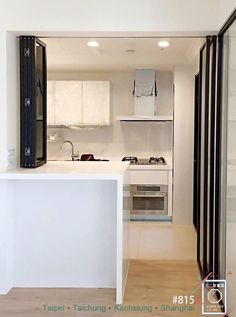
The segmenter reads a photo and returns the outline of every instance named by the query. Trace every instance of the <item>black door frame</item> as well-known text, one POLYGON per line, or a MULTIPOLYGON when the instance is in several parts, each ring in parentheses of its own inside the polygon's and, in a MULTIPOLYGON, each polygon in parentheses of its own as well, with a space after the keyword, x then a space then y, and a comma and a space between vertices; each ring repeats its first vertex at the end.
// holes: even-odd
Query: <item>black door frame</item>
MULTIPOLYGON (((200 144, 194 145, 199 147, 199 159, 198 164, 199 174, 199 190, 198 203, 199 208, 198 212, 197 239, 197 260, 201 274, 202 276, 203 272, 203 265, 201 261, 201 217, 200 213, 201 203, 201 199, 200 195, 201 191, 200 192, 201 186, 201 137, 201 130, 202 102, 202 75, 203 55, 203 51, 205 48, 205 44, 204 44, 200 51, 199 68, 199 104, 200 120, 199 124, 200 136, 199 143, 200 144)), ((195 191, 194 194, 196 194, 195 191)))
POLYGON ((217 141, 216 143, 215 156, 216 154, 215 163, 215 215, 214 228, 215 232, 214 251, 215 256, 214 261, 215 268, 214 275, 216 279, 221 278, 220 273, 220 258, 219 260, 220 252, 220 244, 221 228, 220 224, 222 216, 221 213, 221 161, 222 147, 221 149, 222 135, 221 136, 222 128, 221 119, 222 113, 222 80, 223 72, 222 74, 223 66, 223 36, 218 36, 217 43, 218 41, 218 50, 217 73, 217 91, 216 96, 217 100, 216 105, 216 139, 217 141))
POLYGON ((203 238, 203 273, 206 274, 209 272, 210 264, 207 260, 208 250, 208 194, 208 158, 209 136, 209 126, 208 128, 209 120, 209 89, 210 67, 209 63, 210 59, 210 37, 208 36, 206 40, 206 66, 205 83, 205 87, 202 88, 205 89, 204 112, 205 112, 204 119, 204 159, 203 166, 204 174, 204 178, 203 209, 203 229, 204 233, 203 238))
POLYGON ((217 37, 213 36, 211 40, 212 57, 211 64, 212 62, 211 69, 211 99, 209 104, 211 117, 211 124, 209 128, 210 135, 209 139, 210 141, 209 156, 210 166, 209 181, 210 185, 209 190, 210 191, 209 196, 209 220, 208 224, 209 228, 209 238, 210 238, 208 247, 209 249, 209 259, 210 265, 209 270, 213 269, 212 270, 214 276, 215 271, 214 254, 214 249, 215 233, 214 229, 215 215, 215 200, 216 194, 215 189, 216 169, 215 171, 216 147, 216 140, 215 136, 216 126, 216 65, 217 43, 217 37))
POLYGON ((221 222, 226 222, 226 217, 223 213, 221 202, 221 197, 222 193, 221 190, 222 174, 221 170, 222 160, 222 122, 223 104, 222 100, 223 94, 223 73, 224 51, 223 45, 224 41, 224 36, 227 31, 230 27, 236 20, 236 8, 229 18, 225 23, 221 29, 218 35, 218 45, 217 78, 217 91, 216 114, 216 155, 215 166, 216 170, 215 189, 216 194, 215 201, 215 219, 214 228, 216 233, 215 238, 214 248, 215 256, 215 274, 216 278, 223 278, 220 275, 221 271, 220 262, 220 246, 221 240, 225 239, 221 230, 221 222))
MULTIPOLYGON (((206 42, 201 49, 200 51, 199 70, 199 102, 200 114, 201 114, 200 118, 199 139, 200 137, 199 144, 195 146, 199 146, 199 160, 198 164, 199 174, 199 190, 200 192, 198 198, 198 204, 199 208, 198 213, 198 217, 197 238, 197 259, 201 275, 204 275, 205 269, 204 264, 201 260, 201 255, 205 248, 204 242, 201 238, 202 234, 201 230, 203 230, 203 235, 204 233, 204 228, 201 228, 201 210, 202 206, 201 201, 201 190, 202 176, 201 178, 202 171, 202 167, 204 163, 204 160, 202 160, 202 150, 201 152, 202 144, 202 114, 205 113, 204 108, 205 110, 205 105, 203 108, 202 99, 202 94, 203 88, 205 92, 205 87, 202 87, 203 77, 203 64, 204 66, 203 59, 204 52, 206 49, 206 42), (203 250, 201 250, 201 245, 203 246, 203 250)), ((203 257, 204 259, 204 255, 203 253, 203 257)))
MULTIPOLYGON (((194 192, 196 196, 194 200, 196 204, 193 208, 198 209, 198 219, 197 234, 198 238, 197 243, 197 259, 202 276, 215 271, 214 257, 215 247, 215 242, 214 235, 215 229, 214 225, 215 205, 215 200, 216 194, 215 190, 216 170, 215 166, 216 146, 215 138, 216 122, 216 112, 215 105, 216 101, 215 97, 216 89, 216 36, 206 36, 206 42, 200 52, 199 91, 200 99, 199 97, 200 111, 200 127, 204 124, 204 135, 202 135, 202 131, 199 132, 199 139, 195 138, 195 146, 199 151, 197 167, 199 174, 196 173, 196 177, 198 178, 199 190, 194 192), (206 60, 205 67, 203 70, 203 54, 206 53, 206 60), (202 86, 203 82, 202 81, 203 72, 205 72, 205 80, 204 87, 202 86), (203 182, 203 193, 202 198, 200 188, 202 180, 203 182), (202 100, 202 93, 204 89, 204 100, 202 100), (202 122, 202 116, 204 113, 204 122, 202 122), (203 258, 201 262, 201 255, 203 252, 203 258), (203 171, 203 179, 201 179, 202 174, 201 171, 203 171), (201 229, 201 222, 203 223, 203 227, 201 229), (203 144, 203 154, 201 152, 203 144), (203 160, 201 160, 201 155, 203 155, 203 160), (201 241, 201 236, 203 237, 203 241, 201 241), (203 250, 200 249, 202 244, 203 250), (204 144, 200 143, 204 140, 204 144), (204 233, 200 233, 202 229, 204 233)), ((195 185, 197 182, 195 179, 195 185)))
POLYGON ((193 197, 193 222, 196 230, 197 230, 199 221, 199 210, 200 206, 199 205, 200 185, 199 180, 200 182, 200 162, 201 130, 201 117, 200 96, 200 75, 198 72, 195 76, 195 96, 194 109, 195 107, 194 116, 194 176, 193 197))
MULTIPOLYGON (((220 241, 222 237, 220 222, 226 220, 222 219, 221 200, 221 163, 222 147, 221 149, 222 135, 222 125, 221 121, 222 109, 222 87, 223 65, 223 42, 224 34, 236 19, 236 8, 221 30, 216 38, 216 36, 206 38, 206 42, 201 49, 200 53, 199 70, 200 68, 199 91, 200 97, 199 101, 200 105, 200 111, 205 111, 204 151, 204 162, 200 161, 201 155, 198 163, 204 170, 204 194, 203 233, 204 238, 203 245, 204 260, 201 264, 200 236, 201 232, 200 221, 200 209, 198 212, 198 221, 197 232, 198 236, 197 247, 197 260, 203 277, 209 270, 213 272, 212 278, 222 278, 220 275, 220 262, 219 255, 220 241), (203 50, 206 50, 206 66, 205 87, 202 87, 203 57, 203 50), (212 59, 211 78, 209 75, 210 50, 212 44, 212 59), (205 89, 205 100, 204 105, 202 105, 202 89, 205 89), (210 93, 209 90, 209 81, 210 77, 212 84, 210 93), (208 247, 209 249, 209 263, 207 263, 207 257, 208 247), (209 205, 209 219, 206 211, 209 205), (209 128, 208 124, 211 118, 211 124, 209 128), (210 242, 208 240, 208 229, 209 233, 210 242), (210 196, 208 201, 208 189, 210 196), (210 160, 210 164, 208 167, 208 160, 210 160), (211 100, 208 99, 211 95, 211 100), (209 113, 211 117, 209 119, 209 113)), ((197 205, 202 208, 200 201, 201 197, 197 197, 197 205)), ((201 150, 201 146, 197 145, 201 150)), ((196 190, 193 194, 196 195, 196 190)), ((201 173, 200 180, 201 182, 201 173)))
POLYGON ((20 36, 20 112, 20 166, 27 168, 34 168, 46 163, 47 159, 47 72, 46 49, 46 44, 34 36, 20 36), (39 88, 42 93, 43 98, 42 107, 42 119, 37 118, 37 96, 36 89, 37 71, 36 67, 37 55, 37 48, 39 45, 42 49, 42 82, 39 88), (42 154, 39 158, 37 155, 37 142, 41 142, 42 150, 42 154), (40 122, 41 124, 41 132, 40 139, 38 128, 40 122))

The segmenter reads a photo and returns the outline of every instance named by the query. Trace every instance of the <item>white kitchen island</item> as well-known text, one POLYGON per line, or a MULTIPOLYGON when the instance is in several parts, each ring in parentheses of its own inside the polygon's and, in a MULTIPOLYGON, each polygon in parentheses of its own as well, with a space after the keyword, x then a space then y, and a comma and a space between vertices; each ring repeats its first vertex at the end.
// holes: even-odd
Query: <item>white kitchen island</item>
POLYGON ((0 211, 0 294, 5 294, 13 287, 45 287, 116 288, 116 304, 122 303, 129 263, 128 248, 129 214, 130 210, 129 179, 128 162, 50 162, 45 165, 36 169, 18 169, 0 173, 0 190, 1 194, 0 211))

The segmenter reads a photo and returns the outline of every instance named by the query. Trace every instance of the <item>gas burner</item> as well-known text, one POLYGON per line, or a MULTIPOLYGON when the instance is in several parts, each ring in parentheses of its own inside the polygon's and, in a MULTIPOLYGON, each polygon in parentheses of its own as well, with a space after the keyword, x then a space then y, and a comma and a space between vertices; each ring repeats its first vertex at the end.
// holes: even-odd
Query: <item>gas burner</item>
POLYGON ((159 164, 166 165, 167 163, 164 157, 157 157, 157 164, 159 164))
POLYGON ((132 164, 138 164, 138 158, 136 157, 124 157, 123 156, 122 161, 128 161, 132 164))
POLYGON ((128 157, 123 157, 122 161, 128 161, 133 165, 166 165, 167 163, 164 157, 154 157, 146 158, 128 157))
POLYGON ((158 158, 156 157, 150 157, 149 160, 149 164, 157 164, 158 162, 158 158))

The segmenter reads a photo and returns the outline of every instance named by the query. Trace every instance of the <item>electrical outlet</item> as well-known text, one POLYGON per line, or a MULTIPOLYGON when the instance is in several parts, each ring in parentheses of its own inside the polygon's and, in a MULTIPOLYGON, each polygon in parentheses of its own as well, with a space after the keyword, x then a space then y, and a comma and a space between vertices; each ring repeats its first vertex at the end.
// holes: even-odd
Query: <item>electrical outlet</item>
POLYGON ((8 169, 12 169, 16 167, 16 153, 15 148, 9 148, 8 150, 8 154, 7 158, 8 162, 8 169))

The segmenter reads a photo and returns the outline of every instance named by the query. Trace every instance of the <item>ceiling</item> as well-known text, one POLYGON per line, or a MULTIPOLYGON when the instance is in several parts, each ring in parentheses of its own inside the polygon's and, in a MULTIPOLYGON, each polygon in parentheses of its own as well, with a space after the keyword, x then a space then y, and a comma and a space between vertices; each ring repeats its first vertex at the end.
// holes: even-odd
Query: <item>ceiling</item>
POLYGON ((151 68, 161 70, 173 69, 173 65, 188 64, 193 64, 197 62, 199 50, 205 40, 200 38, 172 38, 168 39, 172 44, 167 48, 161 50, 158 46, 159 38, 98 38, 94 39, 88 38, 43 38, 42 41, 47 44, 47 52, 48 70, 52 72, 63 71, 71 72, 84 71, 127 71, 139 68, 151 68), (95 40, 99 42, 100 46, 96 48, 89 47, 85 44, 91 40, 95 40))

